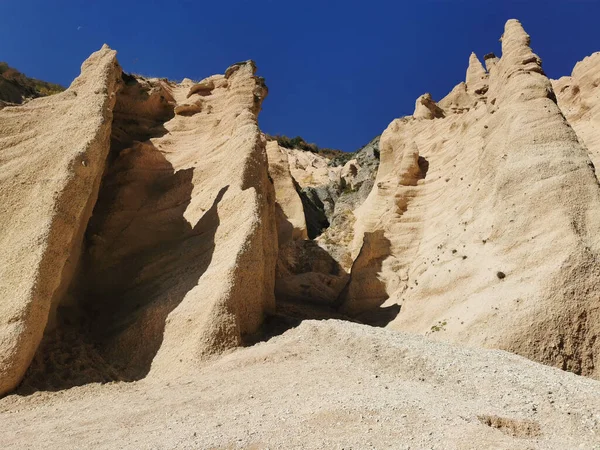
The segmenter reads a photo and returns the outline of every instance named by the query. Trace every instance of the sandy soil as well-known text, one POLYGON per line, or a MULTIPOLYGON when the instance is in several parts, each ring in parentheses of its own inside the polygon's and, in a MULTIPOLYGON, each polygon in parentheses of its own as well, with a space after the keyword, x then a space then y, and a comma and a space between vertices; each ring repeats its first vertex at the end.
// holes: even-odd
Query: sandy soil
POLYGON ((147 449, 234 448, 264 449, 285 448, 421 448, 444 449, 499 448, 523 449, 542 448, 600 448, 600 383, 499 351, 464 348, 426 340, 422 337, 340 321, 309 321, 265 343, 237 350, 167 384, 149 380, 132 383, 93 384, 56 392, 39 392, 29 396, 10 395, 0 401, 0 419, 3 448, 107 448, 147 449))

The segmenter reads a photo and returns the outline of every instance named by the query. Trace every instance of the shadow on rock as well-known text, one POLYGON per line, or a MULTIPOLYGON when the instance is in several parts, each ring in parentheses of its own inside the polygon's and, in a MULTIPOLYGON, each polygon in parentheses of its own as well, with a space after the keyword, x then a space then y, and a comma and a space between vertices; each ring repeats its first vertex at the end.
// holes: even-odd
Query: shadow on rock
POLYGON ((193 187, 193 169, 175 170, 160 151, 148 140, 144 143, 136 142, 130 147, 121 151, 106 172, 92 217, 86 231, 84 247, 77 274, 65 298, 58 307, 55 321, 47 329, 43 340, 18 392, 24 395, 39 390, 58 390, 94 382, 129 381, 141 379, 147 375, 154 357, 161 346, 167 317, 196 285, 210 264, 215 246, 214 237, 219 224, 218 205, 228 188, 224 186, 215 197, 212 205, 194 226, 185 219, 184 213, 190 203, 193 187))

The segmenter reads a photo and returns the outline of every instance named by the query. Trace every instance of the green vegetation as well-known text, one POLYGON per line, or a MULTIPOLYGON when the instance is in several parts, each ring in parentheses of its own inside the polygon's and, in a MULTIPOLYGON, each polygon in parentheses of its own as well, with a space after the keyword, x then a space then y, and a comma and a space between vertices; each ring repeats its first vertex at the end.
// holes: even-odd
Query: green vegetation
POLYGON ((266 135, 267 139, 273 141, 273 140, 277 141, 280 146, 285 148, 306 151, 323 156, 332 160, 341 156, 346 154, 340 150, 328 148, 322 148, 313 143, 306 142, 302 137, 298 136, 291 138, 284 135, 274 135, 276 136, 266 135))
POLYGON ((432 326, 431 328, 431 332, 434 332, 445 331, 445 326, 447 325, 447 321, 445 320, 443 321, 438 321, 438 323, 437 324, 432 326))
POLYGON ((36 79, 28 77, 11 67, 5 62, 0 62, 0 100, 16 103, 21 103, 24 99, 51 95, 62 92, 66 89, 62 86, 54 83, 50 83, 36 79))

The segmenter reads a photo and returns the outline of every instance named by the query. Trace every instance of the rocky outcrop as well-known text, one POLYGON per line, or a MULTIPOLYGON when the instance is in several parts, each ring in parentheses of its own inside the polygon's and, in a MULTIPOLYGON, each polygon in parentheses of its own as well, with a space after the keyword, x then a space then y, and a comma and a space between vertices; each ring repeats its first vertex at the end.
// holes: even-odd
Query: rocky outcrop
MULTIPOLYGON (((467 91, 472 95, 478 96, 486 93, 488 89, 488 74, 475 53, 471 53, 469 60, 469 63, 466 74, 466 80, 465 80, 467 91)), ((488 64, 489 59, 487 59, 485 64, 488 64)))
POLYGON ((330 214, 330 225, 317 239, 319 245, 327 251, 338 262, 344 270, 349 271, 352 264, 352 259, 348 248, 354 237, 354 211, 365 201, 372 189, 379 165, 379 155, 380 135, 353 154, 345 158, 352 158, 347 161, 333 161, 333 163, 342 165, 341 179, 342 185, 333 186, 336 196, 333 210, 330 214))
POLYGON ((313 240, 298 240, 289 242, 280 248, 276 274, 275 293, 278 307, 291 303, 305 307, 319 308, 333 312, 337 304, 339 295, 346 285, 348 280, 348 274, 333 257, 313 240))
POLYGON ((12 389, 20 382, 41 340, 52 305, 62 296, 74 273, 85 228, 95 203, 109 148, 113 107, 120 74, 114 51, 105 46, 82 64, 81 74, 65 92, 50 97, 33 100, 22 106, 5 108, 0 111, 0 205, 0 343, 0 395, 12 389))
POLYGON ((287 155, 291 174, 298 184, 301 189, 323 186, 339 180, 340 172, 340 168, 330 166, 330 159, 317 153, 310 152, 304 150, 281 147, 287 155))
POLYGON ((586 375, 599 376, 596 360, 600 354, 598 294, 600 290, 597 264, 600 248, 600 187, 586 150, 556 104, 553 88, 541 69, 541 62, 529 46, 529 38, 517 20, 508 21, 502 40, 502 58, 490 58, 489 73, 471 56, 466 84, 459 85, 439 105, 446 117, 433 120, 399 119, 390 124, 381 139, 381 163, 373 191, 356 213, 352 251, 353 267, 343 309, 349 313, 358 314, 396 305, 402 309, 389 326, 468 344, 506 349, 550 365, 586 375))
POLYGON ((571 76, 566 76, 552 82, 554 92, 561 110, 577 134, 582 143, 587 147, 590 157, 596 168, 600 167, 600 101, 597 88, 600 84, 600 51, 577 63, 572 72, 571 76))
MULTIPOLYGON (((251 60, 226 71, 225 77, 214 77, 215 89, 205 98, 207 112, 188 118, 175 118, 165 126, 170 132, 154 142, 163 151, 175 169, 189 174, 192 186, 190 201, 182 217, 191 224, 192 236, 198 236, 197 251, 202 253, 203 264, 187 250, 195 239, 185 242, 182 236, 179 255, 185 255, 186 264, 182 267, 180 261, 169 271, 170 277, 181 280, 181 274, 187 272, 194 284, 167 318, 163 341, 152 366, 153 373, 176 373, 195 364, 201 358, 241 344, 245 338, 258 330, 266 313, 275 309, 274 285, 277 250, 277 238, 274 188, 268 177, 268 164, 264 140, 258 128, 257 117, 261 104, 267 93, 263 80, 254 76, 256 68, 251 60), (206 268, 198 274, 199 265, 206 268)), ((175 99, 181 102, 188 93, 188 86, 181 86, 173 91, 175 99)), ((164 290, 163 299, 172 301, 172 291, 164 290)))
POLYGON ((225 75, 216 75, 196 84, 187 79, 180 84, 122 74, 113 51, 105 47, 83 64, 82 74, 65 93, 0 111, 1 153, 6 175, 0 187, 6 207, 0 223, 4 228, 0 242, 2 257, 0 295, 15 300, 0 302, 3 324, 0 349, 1 393, 16 387, 36 353, 23 383, 24 389, 59 388, 96 381, 140 379, 150 373, 155 377, 171 377, 220 352, 239 345, 259 330, 266 313, 275 309, 274 285, 278 243, 274 188, 268 174, 266 143, 257 126, 257 115, 267 90, 252 61, 238 64, 225 75))
MULTIPOLYGON (((292 177, 301 199, 308 230, 308 237, 316 240, 282 238, 280 226, 280 246, 275 289, 278 310, 283 314, 308 318, 349 318, 336 311, 341 293, 347 285, 351 262, 347 246, 352 239, 353 211, 367 196, 372 187, 379 161, 379 136, 358 151, 351 154, 341 155, 330 160, 318 154, 312 153, 305 157, 297 153, 302 151, 282 148, 296 168, 293 173, 306 184, 306 179, 315 180, 311 175, 316 166, 327 171, 328 182, 315 186, 297 183, 292 177), (298 161, 314 161, 307 169, 298 161)), ((277 143, 273 141, 268 143, 270 168, 280 157, 275 151, 277 143)), ((283 200, 283 194, 279 194, 277 177, 273 176, 278 200, 283 200)))
POLYGON ((415 110, 412 116, 416 119, 425 119, 430 120, 436 118, 443 118, 445 114, 443 110, 439 107, 437 105, 428 92, 417 99, 415 105, 415 110))
POLYGON ((591 159, 599 158, 596 94, 599 58, 593 54, 552 87, 519 22, 508 21, 502 40, 502 58, 486 54, 484 67, 472 53, 464 81, 437 103, 428 93, 417 98, 414 115, 393 121, 382 135, 349 155, 307 144, 302 138, 271 137, 261 134, 256 119, 268 90, 250 60, 197 83, 185 78, 181 83, 122 74, 113 51, 105 47, 83 64, 81 75, 65 93, 17 106, 4 104, 0 114, 0 199, 0 395, 21 383, 21 392, 117 380, 172 379, 237 346, 276 334, 273 322, 288 328, 307 318, 338 318, 475 345, 503 349, 580 374, 598 377, 599 327, 600 187, 591 159))
MULTIPOLYGON (((296 183, 303 205, 307 225, 308 237, 312 239, 316 238, 336 222, 336 217, 347 217, 348 212, 352 210, 366 198, 372 186, 378 164, 378 136, 368 144, 356 152, 330 157, 316 152, 280 147, 287 155, 291 174, 296 183)), ((335 238, 328 240, 334 242, 335 238)))
POLYGON ((308 238, 307 234, 306 221, 301 198, 297 191, 297 185, 291 175, 289 167, 287 153, 284 149, 280 148, 276 141, 269 141, 266 148, 268 157, 269 169, 269 174, 274 183, 278 221, 278 238, 280 246, 292 240, 304 239, 308 238))

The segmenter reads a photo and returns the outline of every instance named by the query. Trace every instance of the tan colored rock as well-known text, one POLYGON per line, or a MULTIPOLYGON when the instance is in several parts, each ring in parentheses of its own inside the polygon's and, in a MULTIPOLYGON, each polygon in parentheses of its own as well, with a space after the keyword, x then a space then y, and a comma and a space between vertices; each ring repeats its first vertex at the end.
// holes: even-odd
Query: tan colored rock
POLYGON ((208 79, 202 81, 198 83, 191 87, 187 95, 187 99, 188 98, 195 94, 203 96, 209 95, 215 87, 215 83, 212 79, 208 78, 208 79))
POLYGON ((356 178, 360 169, 360 165, 355 157, 354 158, 345 163, 342 167, 340 174, 341 179, 343 180, 343 184, 347 186, 352 186, 355 178, 356 178))
POLYGON ((290 149, 281 147, 287 154, 291 174, 301 188, 313 187, 317 187, 329 184, 331 182, 339 182, 340 177, 341 167, 329 167, 330 159, 315 153, 297 149, 290 149))
MULTIPOLYGON (((3 268, 16 281, 0 286, 24 297, 21 303, 8 304, 6 336, 1 341, 14 347, 0 349, 4 373, 15 374, 2 389, 13 388, 36 352, 22 387, 29 389, 59 389, 85 383, 141 379, 150 373, 153 378, 173 378, 212 356, 241 344, 259 330, 266 313, 275 310, 274 284, 278 246, 274 188, 268 177, 266 142, 259 130, 256 117, 267 91, 262 79, 254 76, 254 63, 240 64, 227 80, 221 75, 210 78, 215 88, 202 99, 202 109, 194 114, 174 114, 180 106, 199 101, 195 93, 188 99, 192 81, 177 83, 122 75, 123 82, 115 98, 115 85, 121 74, 112 51, 105 49, 84 64, 83 74, 65 94, 1 111, 0 120, 14 128, 35 120, 41 126, 34 131, 44 138, 29 165, 30 173, 16 166, 15 154, 29 155, 30 147, 19 148, 17 138, 7 139, 12 129, 2 127, 7 166, 26 174, 16 193, 6 188, 9 211, 26 212, 28 203, 37 210, 30 217, 11 217, 0 249, 17 248, 16 254, 31 271, 9 272, 11 265, 3 268), (35 261, 22 256, 34 246, 18 248, 14 218, 23 222, 27 241, 41 247, 50 241, 42 219, 46 210, 56 213, 61 246, 40 263, 51 281, 45 281, 37 298, 26 303, 27 281, 35 282, 35 261), (81 197, 70 195, 69 209, 59 201, 60 183, 48 178, 46 165, 56 174, 71 175, 81 197), (25 114, 55 107, 60 117, 25 114), (71 132, 76 140, 67 151, 51 139, 63 144, 71 132), (41 204, 43 189, 55 203, 41 204), (41 339, 49 309, 53 317, 41 339), (14 343, 22 329, 27 341, 14 343), (22 186, 32 185, 31 194, 22 186), (68 257, 69 266, 60 273, 68 257), (76 171, 79 181, 67 169, 76 171), (79 106, 79 100, 92 111, 79 106), (69 111, 78 112, 72 120, 69 111), (26 227, 42 231, 35 234, 26 227)), ((14 186, 12 174, 4 186, 14 186)), ((9 257, 2 260, 17 264, 9 257)))
POLYGON ((596 168, 600 168, 600 100, 598 94, 598 87, 600 83, 600 51, 577 63, 572 72, 571 76, 566 76, 552 82, 554 91, 556 95, 559 107, 582 142, 588 149, 590 157, 596 168))
POLYGON ((444 111, 440 108, 437 105, 429 93, 427 93, 417 98, 415 105, 415 110, 412 116, 416 119, 426 119, 431 120, 431 119, 444 117, 444 111))
MULTIPOLYGON (((100 344, 102 356, 114 366, 123 368, 121 372, 126 378, 141 378, 150 370, 153 376, 174 376, 209 356, 241 344, 244 338, 257 331, 266 311, 274 310, 274 282, 277 245, 275 194, 267 172, 266 143, 258 129, 257 114, 267 90, 254 74, 255 68, 251 63, 240 65, 224 84, 222 76, 211 77, 216 87, 202 99, 203 109, 192 115, 176 115, 162 125, 163 131, 143 143, 133 140, 132 146, 119 151, 105 178, 103 188, 88 233, 91 237, 86 263, 88 270, 82 274, 74 294, 95 300, 86 306, 96 317, 91 336, 100 344)), ((174 102, 174 109, 188 101, 189 83, 168 86, 174 102)))
POLYGON ((328 252, 340 265, 344 271, 349 272, 353 262, 350 252, 350 245, 354 238, 354 229, 355 217, 354 212, 366 199, 372 189, 379 165, 379 135, 370 142, 354 153, 353 158, 345 163, 340 174, 342 185, 338 187, 333 210, 330 215, 330 226, 320 235, 316 239, 320 246, 328 252))
POLYGON ((495 67, 499 60, 499 58, 493 53, 489 53, 484 56, 485 65, 487 72, 489 72, 495 67))
POLYGON ((380 303, 383 308, 401 304, 401 311, 389 327, 430 335, 434 338, 509 350, 535 360, 592 377, 600 376, 595 360, 600 356, 600 279, 596 262, 600 257, 600 189, 586 151, 556 105, 550 81, 544 76, 539 58, 529 49, 529 37, 517 20, 508 21, 502 41, 502 56, 489 75, 489 91, 468 111, 432 121, 404 118, 392 122, 381 138, 381 164, 374 189, 365 203, 357 210, 353 256, 368 255, 355 260, 351 278, 382 284, 389 299, 382 295, 363 303, 362 282, 351 283, 345 308, 356 313, 380 303), (383 232, 375 241, 368 236, 383 232))
POLYGON ((174 109, 175 114, 186 116, 190 116, 198 113, 202 111, 203 103, 201 100, 197 100, 192 103, 188 103, 176 106, 174 109))
POLYGON ((438 102, 438 106, 444 111, 449 114, 449 113, 460 114, 474 107, 477 101, 475 97, 467 92, 467 86, 465 82, 461 82, 456 86, 453 89, 448 95, 438 102))
MULTIPOLYGON (((341 269, 337 261, 314 241, 308 241, 304 206, 297 190, 298 185, 291 175, 288 164, 288 154, 295 151, 280 147, 276 141, 269 141, 266 146, 269 159, 269 171, 274 184, 278 211, 279 255, 276 272, 275 293, 278 310, 284 309, 291 304, 310 307, 325 308, 332 307, 336 302, 348 279, 347 273, 341 269)), ((347 167, 348 176, 352 171, 347 167)), ((339 167, 338 173, 344 170, 339 167)), ((303 154, 297 156, 302 159, 303 154)))
POLYGON ((471 53, 469 60, 469 63, 466 74, 466 86, 469 93, 476 95, 484 94, 487 90, 488 82, 488 76, 486 70, 477 57, 475 53, 471 53))
POLYGON ((348 274, 333 257, 313 240, 290 241, 280 248, 275 283, 275 293, 278 307, 287 303, 294 303, 304 305, 311 305, 319 307, 332 307, 337 306, 338 297, 348 282, 348 274))
POLYGON ((277 143, 277 141, 269 141, 266 148, 269 165, 269 173, 274 183, 276 202, 276 207, 278 218, 278 238, 280 246, 291 240, 303 239, 307 239, 307 233, 306 222, 302 203, 289 169, 287 154, 277 143))
POLYGON ((84 231, 96 199, 109 148, 112 112, 121 71, 115 58, 116 52, 105 46, 83 63, 80 75, 65 92, 50 97, 33 100, 22 106, 4 108, 0 113, 0 377, 0 395, 12 389, 19 383, 32 359, 44 332, 52 304, 63 292, 73 275, 84 231))

